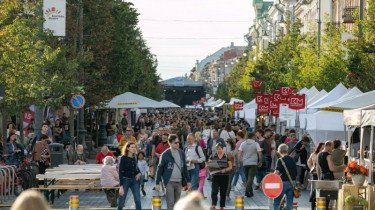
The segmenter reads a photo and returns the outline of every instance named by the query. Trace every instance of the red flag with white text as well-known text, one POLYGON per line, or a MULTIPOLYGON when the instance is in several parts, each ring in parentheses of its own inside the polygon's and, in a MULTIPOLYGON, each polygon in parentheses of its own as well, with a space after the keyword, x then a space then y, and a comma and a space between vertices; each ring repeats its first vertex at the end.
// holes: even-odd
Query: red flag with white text
POLYGON ((262 85, 263 81, 254 81, 250 82, 252 83, 252 88, 255 89, 260 89, 261 85, 262 85))
POLYGON ((281 95, 282 95, 286 96, 292 94, 293 90, 297 88, 294 87, 281 87, 279 88, 281 95))
POLYGON ((268 114, 269 112, 269 105, 259 104, 257 106, 257 113, 260 114, 268 114))
POLYGON ((242 102, 236 102, 235 100, 234 105, 234 111, 239 111, 243 110, 244 103, 242 102))
POLYGON ((289 108, 295 110, 297 110, 304 109, 306 104, 305 101, 305 94, 300 95, 298 94, 291 94, 293 95, 289 95, 289 108))

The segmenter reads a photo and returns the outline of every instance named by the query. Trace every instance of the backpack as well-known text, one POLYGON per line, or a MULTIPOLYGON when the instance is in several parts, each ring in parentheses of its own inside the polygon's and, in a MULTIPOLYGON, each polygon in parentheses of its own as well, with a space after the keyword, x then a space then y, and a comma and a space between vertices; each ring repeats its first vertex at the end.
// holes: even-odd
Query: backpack
MULTIPOLYGON (((201 169, 205 168, 205 161, 201 162, 203 163, 198 163, 199 165, 199 169, 201 169)), ((201 158, 201 157, 198 151, 198 147, 201 147, 199 146, 198 145, 195 147, 195 151, 199 158, 201 158)), ((201 146, 203 152, 204 154, 204 151, 202 147, 201 146)), ((206 154, 203 155, 206 156, 206 154)))

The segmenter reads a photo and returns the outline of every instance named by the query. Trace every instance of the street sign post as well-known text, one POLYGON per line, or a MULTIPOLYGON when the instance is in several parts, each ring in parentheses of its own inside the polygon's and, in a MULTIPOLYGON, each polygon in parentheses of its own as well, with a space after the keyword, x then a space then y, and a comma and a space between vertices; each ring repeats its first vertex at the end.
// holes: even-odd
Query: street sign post
POLYGON ((268 175, 264 177, 262 186, 264 194, 269 198, 273 198, 272 199, 277 197, 281 194, 283 187, 282 181, 280 177, 281 176, 279 176, 275 174, 268 174, 268 175))
POLYGON ((80 95, 73 95, 70 101, 71 102, 71 106, 75 109, 79 109, 83 108, 85 104, 85 100, 84 96, 80 95))

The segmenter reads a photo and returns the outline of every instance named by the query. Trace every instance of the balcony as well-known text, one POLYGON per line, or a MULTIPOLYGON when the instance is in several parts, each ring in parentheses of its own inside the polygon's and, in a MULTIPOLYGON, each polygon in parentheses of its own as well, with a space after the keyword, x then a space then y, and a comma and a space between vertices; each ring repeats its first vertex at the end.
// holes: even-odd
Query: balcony
POLYGON ((343 10, 343 23, 354 23, 354 22, 356 19, 356 17, 354 17, 354 14, 357 9, 359 9, 359 7, 357 6, 353 6, 349 7, 345 7, 343 10))

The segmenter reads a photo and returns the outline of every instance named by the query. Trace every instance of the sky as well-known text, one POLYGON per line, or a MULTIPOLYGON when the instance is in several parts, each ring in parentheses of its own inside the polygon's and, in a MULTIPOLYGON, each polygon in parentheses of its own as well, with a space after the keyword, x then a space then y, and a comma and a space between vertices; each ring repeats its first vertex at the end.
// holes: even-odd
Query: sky
POLYGON ((208 56, 223 47, 228 47, 232 41, 237 46, 245 46, 244 36, 248 31, 254 17, 254 12, 251 0, 129 0, 134 6, 140 14, 139 19, 139 26, 146 41, 147 45, 156 56, 158 60, 158 66, 157 70, 163 80, 181 76, 189 75, 197 60, 202 60, 208 56))

